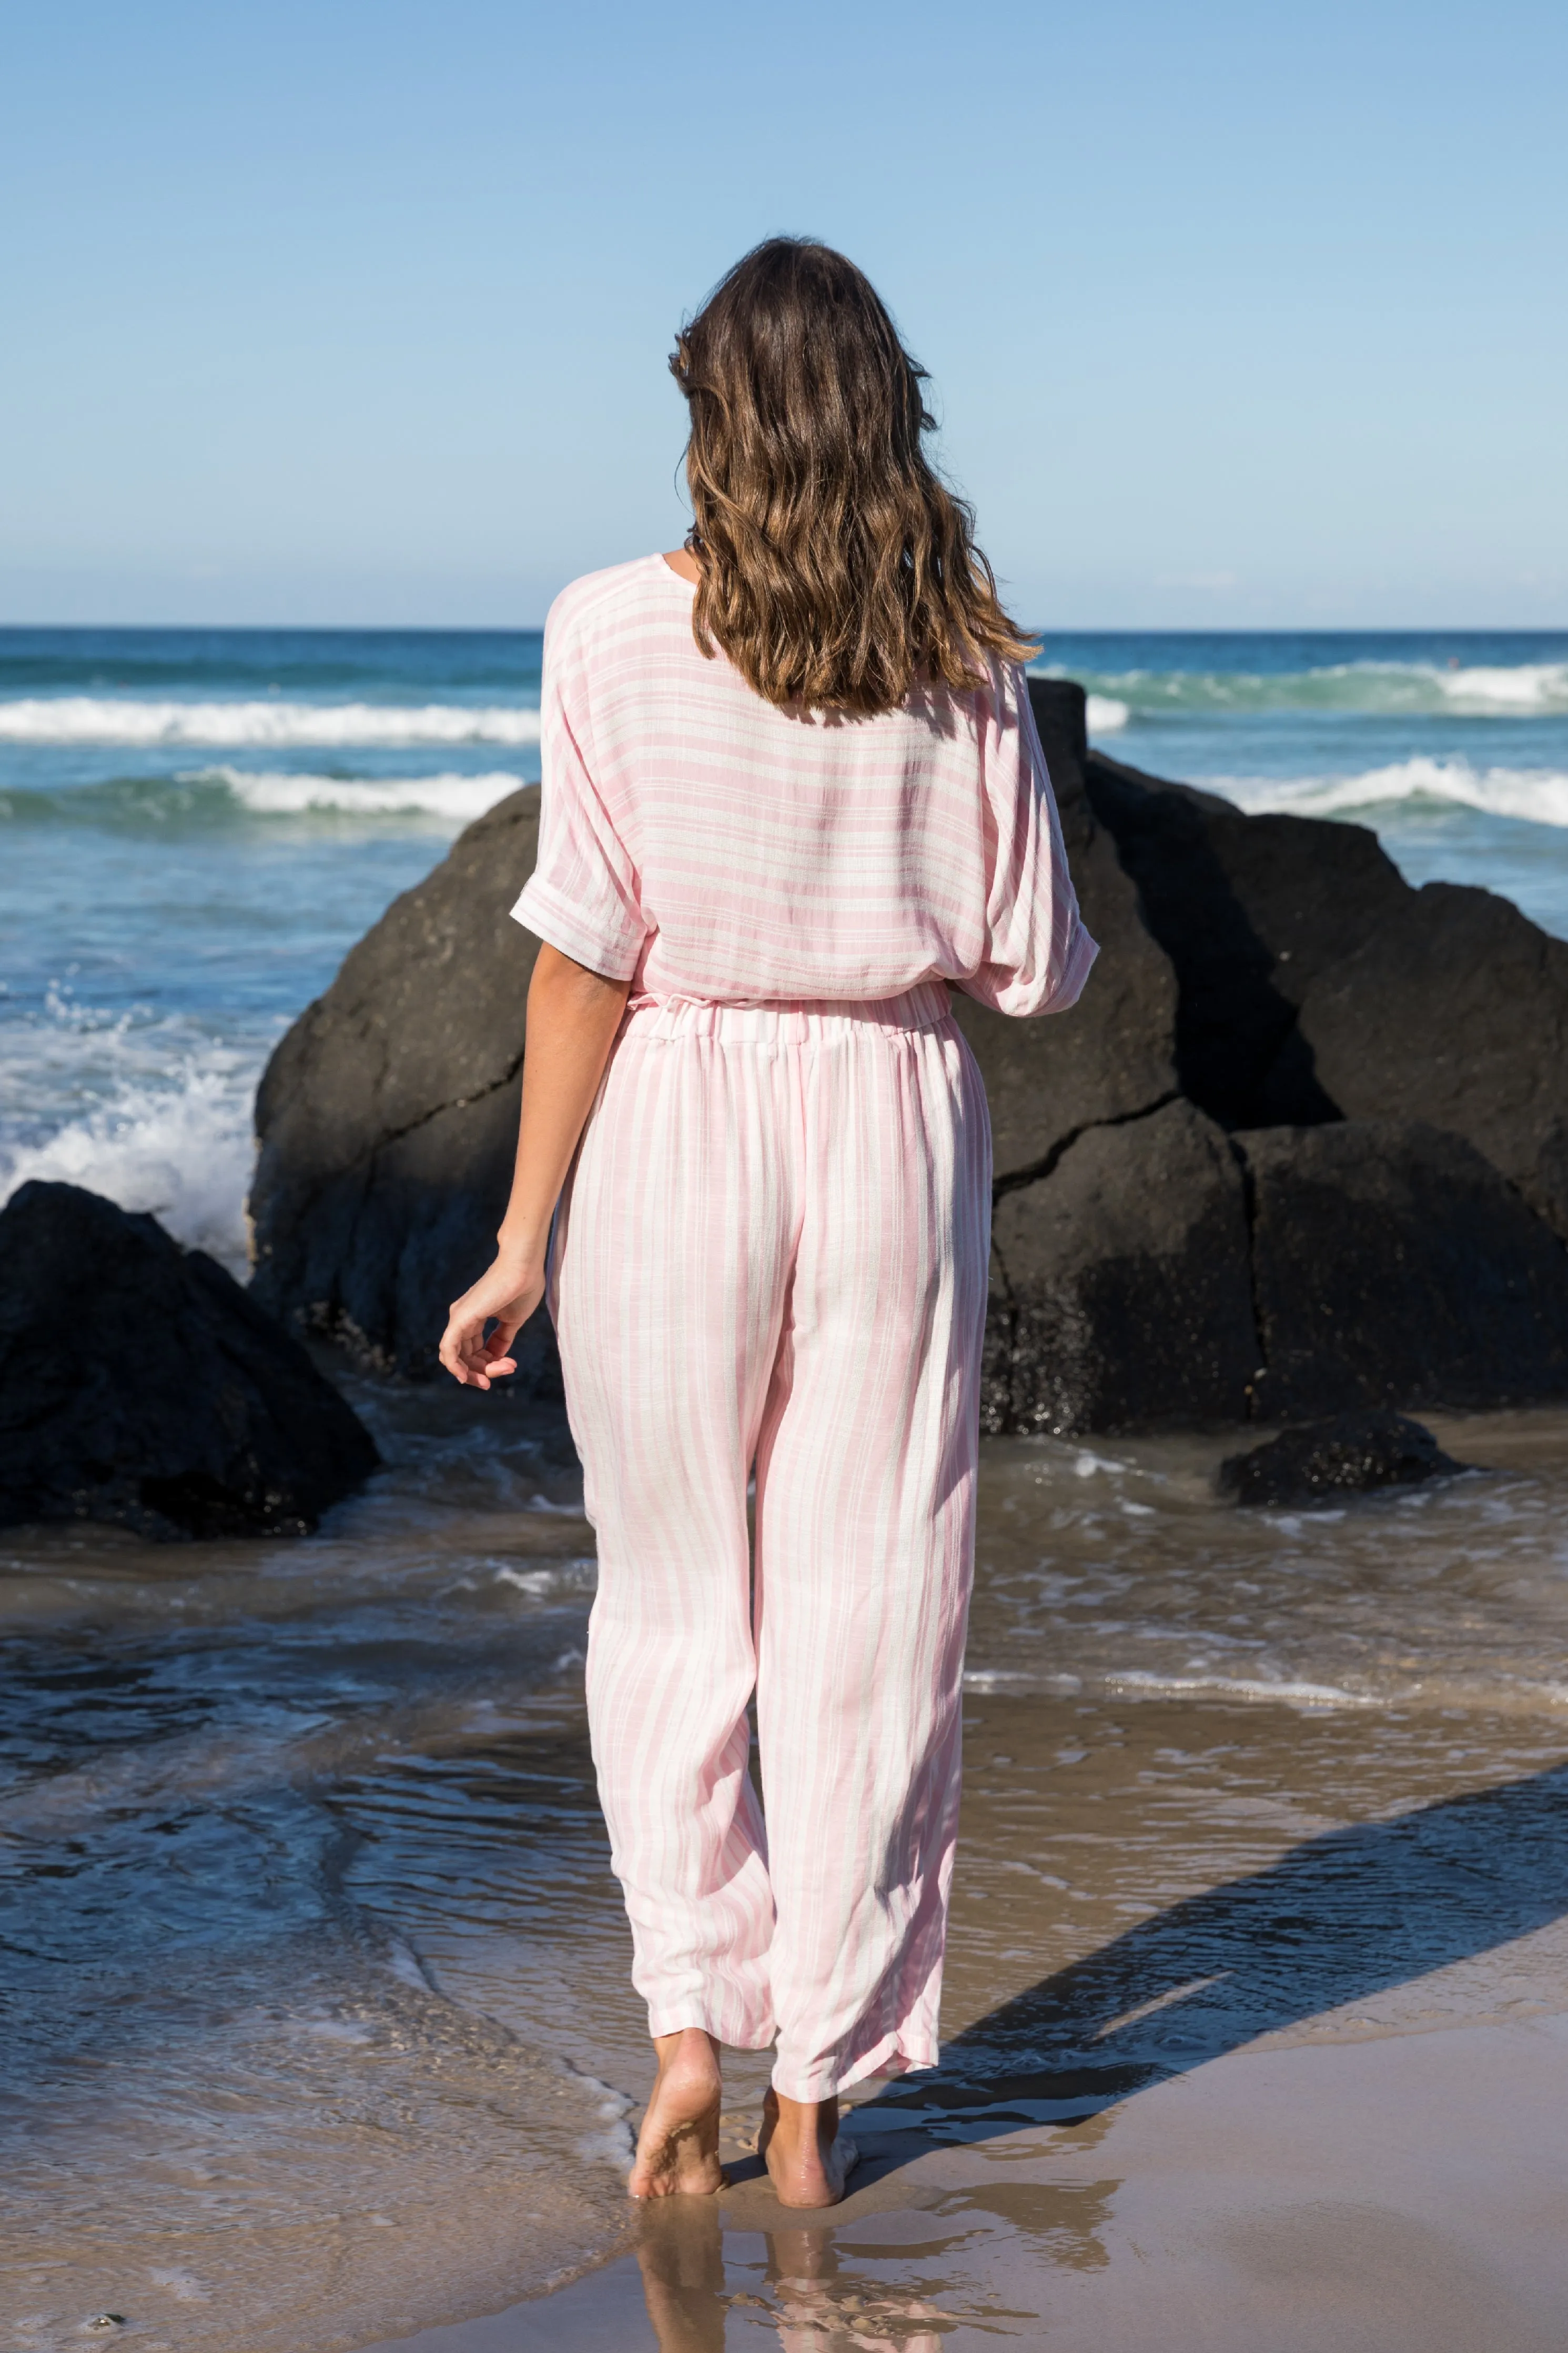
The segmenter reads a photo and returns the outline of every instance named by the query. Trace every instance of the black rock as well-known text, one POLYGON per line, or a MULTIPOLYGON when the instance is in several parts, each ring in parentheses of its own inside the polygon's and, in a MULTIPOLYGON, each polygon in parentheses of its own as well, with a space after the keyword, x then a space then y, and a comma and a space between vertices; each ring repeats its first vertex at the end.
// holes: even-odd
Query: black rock
POLYGON ((1417 1422, 1391 1411, 1349 1412, 1286 1431, 1267 1443, 1221 1462, 1218 1487, 1245 1506, 1289 1507, 1333 1504, 1346 1495, 1416 1483, 1459 1472, 1463 1467, 1443 1452, 1432 1434, 1417 1422))
POLYGON ((1354 954, 1396 902, 1413 895, 1371 832, 1356 826, 1279 816, 1249 817, 1218 797, 1148 776, 1096 753, 1086 762, 1086 787, 1098 818, 1113 833, 1152 932, 1173 961, 1180 985, 1174 1053, 1183 1092, 1226 1127, 1314 1123, 1340 1117, 1342 1109, 1323 1086, 1297 1022, 1301 992, 1321 970, 1354 954))
POLYGON ((1048 1177, 1005 1193, 995 1211, 993 1294, 988 1320, 983 1418, 988 1430, 1106 1431, 1245 1419, 1258 1357, 1248 1270, 1242 1172, 1224 1134, 1189 1104, 1176 1101, 1143 1118, 1088 1130, 1064 1152, 1048 1177))
POLYGON ((1148 776, 1094 752, 1084 761, 1085 787, 1096 816, 1114 835, 1151 931, 1171 958, 1180 985, 1174 1052, 1183 1092, 1225 1126, 1240 1128, 1388 1117, 1423 1121, 1468 1138, 1565 1240, 1568 1236, 1568 944, 1545 934, 1509 902, 1484 891, 1436 882, 1415 890, 1403 880, 1371 832, 1354 825, 1280 816, 1247 816, 1216 797, 1148 776))
POLYGON ((1464 1136, 1502 1173, 1562 1238, 1568 1240, 1568 943, 1548 936, 1509 902, 1483 890, 1434 882, 1417 892, 1404 888, 1368 927, 1352 952, 1314 971, 1301 991, 1299 1028, 1322 1085, 1347 1117, 1418 1119, 1464 1136))
POLYGON ((991 1106, 995 1171, 1000 1178, 1045 1170, 1068 1141, 1091 1124, 1132 1116, 1174 1095, 1176 983, 1170 959, 1152 937, 1140 911, 1138 892, 1122 869, 1113 839, 1097 818, 1084 790, 1085 699, 1082 688, 1069 681, 1031 680, 1031 699, 1059 809, 1070 867, 1086 923, 1101 950, 1079 1006, 1064 1014, 1026 1021, 997 1014, 955 991, 952 1008, 980 1062, 991 1106))
POLYGON ((33 1519, 110 1521, 155 1538, 303 1534, 375 1468, 378 1455, 367 1430, 304 1352, 217 1263, 199 1251, 184 1252, 150 1215, 130 1215, 101 1198, 69 1185, 29 1182, 0 1214, 0 1525, 33 1519))
MULTIPOLYGON (((511 795, 465 831, 428 878, 398 899, 352 951, 329 988, 295 1023, 271 1057, 257 1101, 259 1155, 250 1203, 256 1250, 255 1296, 278 1316, 339 1340, 375 1364, 421 1377, 432 1373, 448 1305, 489 1263, 509 1190, 517 1134, 527 990, 537 944, 508 913, 535 861, 540 792, 530 786, 511 795)), ((539 1314, 519 1336, 517 1389, 552 1390, 559 1378, 548 1317, 539 1314)))
POLYGON ((1568 1250, 1472 1144, 1419 1123, 1361 1121, 1241 1134, 1234 1141, 1245 1158, 1250 1189, 1253 1275, 1263 1366, 1256 1387, 1255 1416, 1275 1421, 1366 1406, 1491 1406, 1568 1395, 1568 1250))

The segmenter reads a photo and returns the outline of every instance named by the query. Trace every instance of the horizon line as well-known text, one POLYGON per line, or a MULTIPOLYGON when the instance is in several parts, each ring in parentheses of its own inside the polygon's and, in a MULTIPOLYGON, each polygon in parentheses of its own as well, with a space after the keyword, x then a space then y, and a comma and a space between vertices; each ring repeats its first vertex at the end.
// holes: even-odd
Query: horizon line
MULTIPOLYGON (((1558 623, 1462 622, 1380 623, 1321 622, 1222 623, 1060 622, 1028 626, 1023 634, 1031 638, 1057 636, 1256 636, 1297 635, 1402 636, 1445 635, 1531 637, 1568 636, 1568 617, 1558 623)), ((293 632, 304 634, 541 635, 544 622, 300 621, 297 620, 22 620, 0 618, 0 631, 153 633, 176 631, 233 634, 293 632)))

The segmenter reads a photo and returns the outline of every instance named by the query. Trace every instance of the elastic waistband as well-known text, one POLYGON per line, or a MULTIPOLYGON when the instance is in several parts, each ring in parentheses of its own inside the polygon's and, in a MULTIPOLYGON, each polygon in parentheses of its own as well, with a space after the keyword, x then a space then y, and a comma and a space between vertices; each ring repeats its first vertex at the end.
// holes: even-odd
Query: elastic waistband
POLYGON ((805 1000, 749 1004, 718 1003, 682 997, 633 1000, 621 1033, 643 1040, 669 1040, 706 1037, 736 1043, 805 1044, 868 1029, 889 1034, 930 1030, 952 1017, 948 989, 942 982, 924 982, 898 996, 876 1000, 805 1000))

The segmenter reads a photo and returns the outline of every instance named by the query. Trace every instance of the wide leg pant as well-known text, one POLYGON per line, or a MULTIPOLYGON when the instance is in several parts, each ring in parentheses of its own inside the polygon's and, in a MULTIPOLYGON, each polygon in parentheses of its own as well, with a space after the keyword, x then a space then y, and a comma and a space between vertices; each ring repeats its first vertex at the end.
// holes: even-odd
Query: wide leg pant
POLYGON ((774 2084, 796 2099, 822 2098, 862 2075, 932 2063, 958 1800, 962 1659, 972 1570, 979 1375, 989 1238, 990 1139, 983 1082, 939 987, 926 985, 900 998, 866 1005, 738 1008, 680 1002, 633 1010, 617 1043, 557 1221, 552 1298, 600 1564, 587 1659, 587 1700, 600 1792, 635 1940, 634 1977, 656 2035, 695 2025, 740 2048, 778 2043, 774 2084), (748 1704, 754 1687, 766 1823, 749 1771, 748 1704), (747 1490, 755 1466, 755 1555, 747 1537, 747 1490))

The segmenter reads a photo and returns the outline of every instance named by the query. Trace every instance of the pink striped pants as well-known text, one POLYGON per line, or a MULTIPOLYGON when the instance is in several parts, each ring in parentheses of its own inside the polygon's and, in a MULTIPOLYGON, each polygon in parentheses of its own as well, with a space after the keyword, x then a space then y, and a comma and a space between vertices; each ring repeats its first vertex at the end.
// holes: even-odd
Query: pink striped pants
POLYGON ((778 2046, 773 2082, 788 2096, 816 2100, 865 2075, 932 2063, 959 1792, 961 1672, 972 1565, 980 1361, 989 1244, 990 1134, 983 1082, 939 985, 884 1002, 742 1008, 679 1001, 633 1009, 619 1038, 556 1223, 552 1301, 600 1564, 586 1670, 594 1757, 653 2035, 700 2026, 732 2047, 778 2046), (750 1773, 747 1707, 754 1687, 766 1822, 750 1773), (748 1539, 746 1489, 755 1465, 755 1548, 748 1539))

